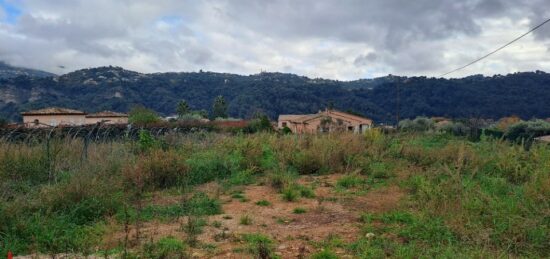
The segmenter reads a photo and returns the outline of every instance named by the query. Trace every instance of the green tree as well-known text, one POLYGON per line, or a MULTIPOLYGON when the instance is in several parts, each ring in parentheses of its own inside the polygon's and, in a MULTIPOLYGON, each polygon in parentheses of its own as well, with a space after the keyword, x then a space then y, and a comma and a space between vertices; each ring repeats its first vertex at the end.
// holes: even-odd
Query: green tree
POLYGON ((128 120, 130 124, 144 125, 149 124, 156 123, 160 121, 158 114, 154 111, 141 106, 139 106, 131 109, 128 120))
POLYGON ((188 104, 185 100, 181 100, 178 104, 176 110, 178 117, 180 117, 180 118, 190 113, 191 112, 190 108, 188 104))
POLYGON ((227 113, 227 109, 228 105, 226 102, 224 97, 220 95, 215 98, 213 103, 212 114, 213 118, 226 118, 228 117, 227 113))

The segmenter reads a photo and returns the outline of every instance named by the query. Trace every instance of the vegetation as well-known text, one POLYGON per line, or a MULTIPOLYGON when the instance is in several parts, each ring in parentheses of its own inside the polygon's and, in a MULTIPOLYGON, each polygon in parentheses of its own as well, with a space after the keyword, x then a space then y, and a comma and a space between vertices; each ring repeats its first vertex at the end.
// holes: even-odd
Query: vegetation
MULTIPOLYGON (((550 257, 550 223, 548 219, 550 193, 550 146, 533 142, 528 150, 518 143, 482 134, 478 140, 433 129, 428 131, 385 133, 373 129, 364 135, 349 134, 289 135, 268 132, 253 134, 192 133, 158 138, 145 134, 137 140, 122 140, 85 143, 78 138, 52 139, 46 143, 35 141, 26 143, 0 141, 0 255, 11 251, 18 255, 37 253, 53 255, 62 253, 123 255, 150 258, 185 257, 194 253, 216 253, 215 245, 206 243, 201 235, 214 232, 221 242, 230 242, 245 252, 259 258, 273 258, 285 247, 278 249, 269 233, 270 227, 300 224, 299 218, 313 216, 323 224, 336 220, 353 220, 350 224, 339 224, 337 229, 354 228, 346 241, 335 238, 316 244, 316 237, 293 237, 314 248, 304 249, 311 258, 335 258, 338 253, 360 258, 495 257, 550 257), (221 216, 229 205, 256 210, 278 211, 278 206, 285 206, 287 214, 261 218, 251 210, 229 216, 221 216), (377 203, 389 190, 396 190, 389 208, 370 209, 369 194, 374 193, 377 203), (178 226, 169 234, 154 238, 150 226, 155 224, 174 224, 178 226), (325 215, 323 208, 328 203, 336 203, 338 210, 349 209, 345 217, 325 215), (247 229, 261 228, 262 235, 251 233, 234 233, 225 229, 231 223, 247 229), (274 197, 252 197, 247 188, 254 190, 273 189, 274 197), (231 202, 231 196, 246 198, 243 193, 256 202, 231 202)), ((548 125, 534 121, 508 127, 507 136, 515 132, 533 132, 548 125)))
POLYGON ((336 109, 349 110, 373 118, 376 122, 395 123, 395 116, 398 111, 402 119, 420 116, 443 116, 453 118, 489 118, 496 119, 514 114, 524 119, 550 117, 550 86, 550 74, 538 71, 490 77, 474 76, 458 79, 390 76, 371 80, 340 81, 309 78, 285 73, 263 73, 246 76, 214 72, 142 74, 115 67, 101 67, 75 71, 56 78, 27 76, 0 79, 0 91, 9 91, 11 100, 0 100, 0 116, 13 121, 21 121, 20 112, 50 106, 59 106, 95 112, 105 110, 128 112, 135 104, 141 104, 164 115, 173 115, 180 100, 186 100, 189 106, 197 110, 204 110, 213 113, 213 101, 222 95, 226 105, 221 105, 212 118, 228 116, 251 119, 257 111, 263 111, 272 121, 280 114, 301 114, 314 113, 330 104, 336 109), (31 92, 48 93, 30 99, 31 92), (400 97, 397 105, 397 88, 400 97))

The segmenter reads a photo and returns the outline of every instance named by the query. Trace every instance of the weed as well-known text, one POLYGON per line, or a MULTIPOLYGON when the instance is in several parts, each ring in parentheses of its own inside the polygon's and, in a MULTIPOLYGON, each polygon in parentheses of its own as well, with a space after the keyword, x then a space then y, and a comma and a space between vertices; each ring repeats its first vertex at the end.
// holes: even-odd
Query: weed
POLYGON ((307 212, 308 211, 304 208, 299 207, 295 208, 293 210, 294 215, 295 214, 303 214, 307 212))
POLYGON ((259 206, 270 206, 271 204, 272 203, 266 200, 261 200, 255 203, 255 204, 259 206))
POLYGON ((282 192, 282 199, 288 202, 292 202, 298 200, 299 196, 299 194, 295 189, 289 188, 284 188, 282 192))
POLYGON ((244 215, 240 217, 239 222, 242 225, 251 225, 252 223, 252 218, 248 215, 244 215))

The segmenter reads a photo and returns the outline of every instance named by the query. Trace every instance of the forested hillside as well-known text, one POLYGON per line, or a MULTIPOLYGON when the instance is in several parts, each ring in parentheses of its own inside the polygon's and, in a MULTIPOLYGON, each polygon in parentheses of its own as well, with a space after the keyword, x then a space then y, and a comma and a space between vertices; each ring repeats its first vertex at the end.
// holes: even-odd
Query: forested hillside
POLYGON ((452 80, 421 77, 401 77, 391 76, 375 79, 365 79, 353 81, 340 81, 308 78, 291 74, 275 73, 264 73, 246 76, 233 74, 208 72, 143 74, 116 67, 102 67, 80 70, 60 76, 40 77, 28 75, 0 79, 0 116, 15 121, 20 120, 19 112, 49 106, 60 106, 93 112, 105 109, 124 112, 136 105, 143 105, 165 115, 174 114, 178 102, 184 98, 194 109, 211 110, 212 102, 216 96, 223 95, 229 104, 229 114, 234 117, 248 118, 258 111, 262 111, 274 119, 281 113, 311 113, 330 105, 342 110, 350 110, 373 118, 378 122, 394 122, 397 107, 402 118, 413 117, 420 115, 433 116, 497 118, 514 114, 527 119, 533 117, 545 118, 550 116, 550 74, 538 71, 490 77, 476 76, 452 80))

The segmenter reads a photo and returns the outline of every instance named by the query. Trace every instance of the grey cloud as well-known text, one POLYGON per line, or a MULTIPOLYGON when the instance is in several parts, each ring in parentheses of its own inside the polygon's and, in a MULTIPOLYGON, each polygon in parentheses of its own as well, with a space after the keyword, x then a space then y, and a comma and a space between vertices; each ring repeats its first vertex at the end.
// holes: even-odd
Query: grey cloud
POLYGON ((366 66, 377 60, 378 56, 378 55, 372 52, 369 53, 365 55, 361 55, 357 56, 354 60, 354 65, 358 67, 361 67, 366 66))
MULTIPOLYGON (((444 67, 453 67, 485 50, 481 47, 474 53, 456 50, 474 44, 476 38, 486 31, 491 21, 509 20, 519 26, 526 18, 532 26, 550 15, 544 6, 548 0, 520 0, 516 1, 498 0, 343 0, 277 0, 265 1, 243 0, 207 0, 203 1, 179 0, 119 0, 65 0, 51 1, 27 0, 20 3, 23 14, 13 26, 0 23, 0 58, 16 64, 49 70, 61 62, 70 69, 109 64, 118 65, 138 70, 142 72, 204 69, 224 72, 255 73, 262 69, 277 70, 319 76, 341 76, 350 77, 363 75, 370 71, 384 71, 388 74, 419 74, 434 73, 444 67)), ((535 39, 544 45, 550 37, 550 24, 535 33, 535 39)), ((511 39, 503 38, 503 43, 511 39)))

